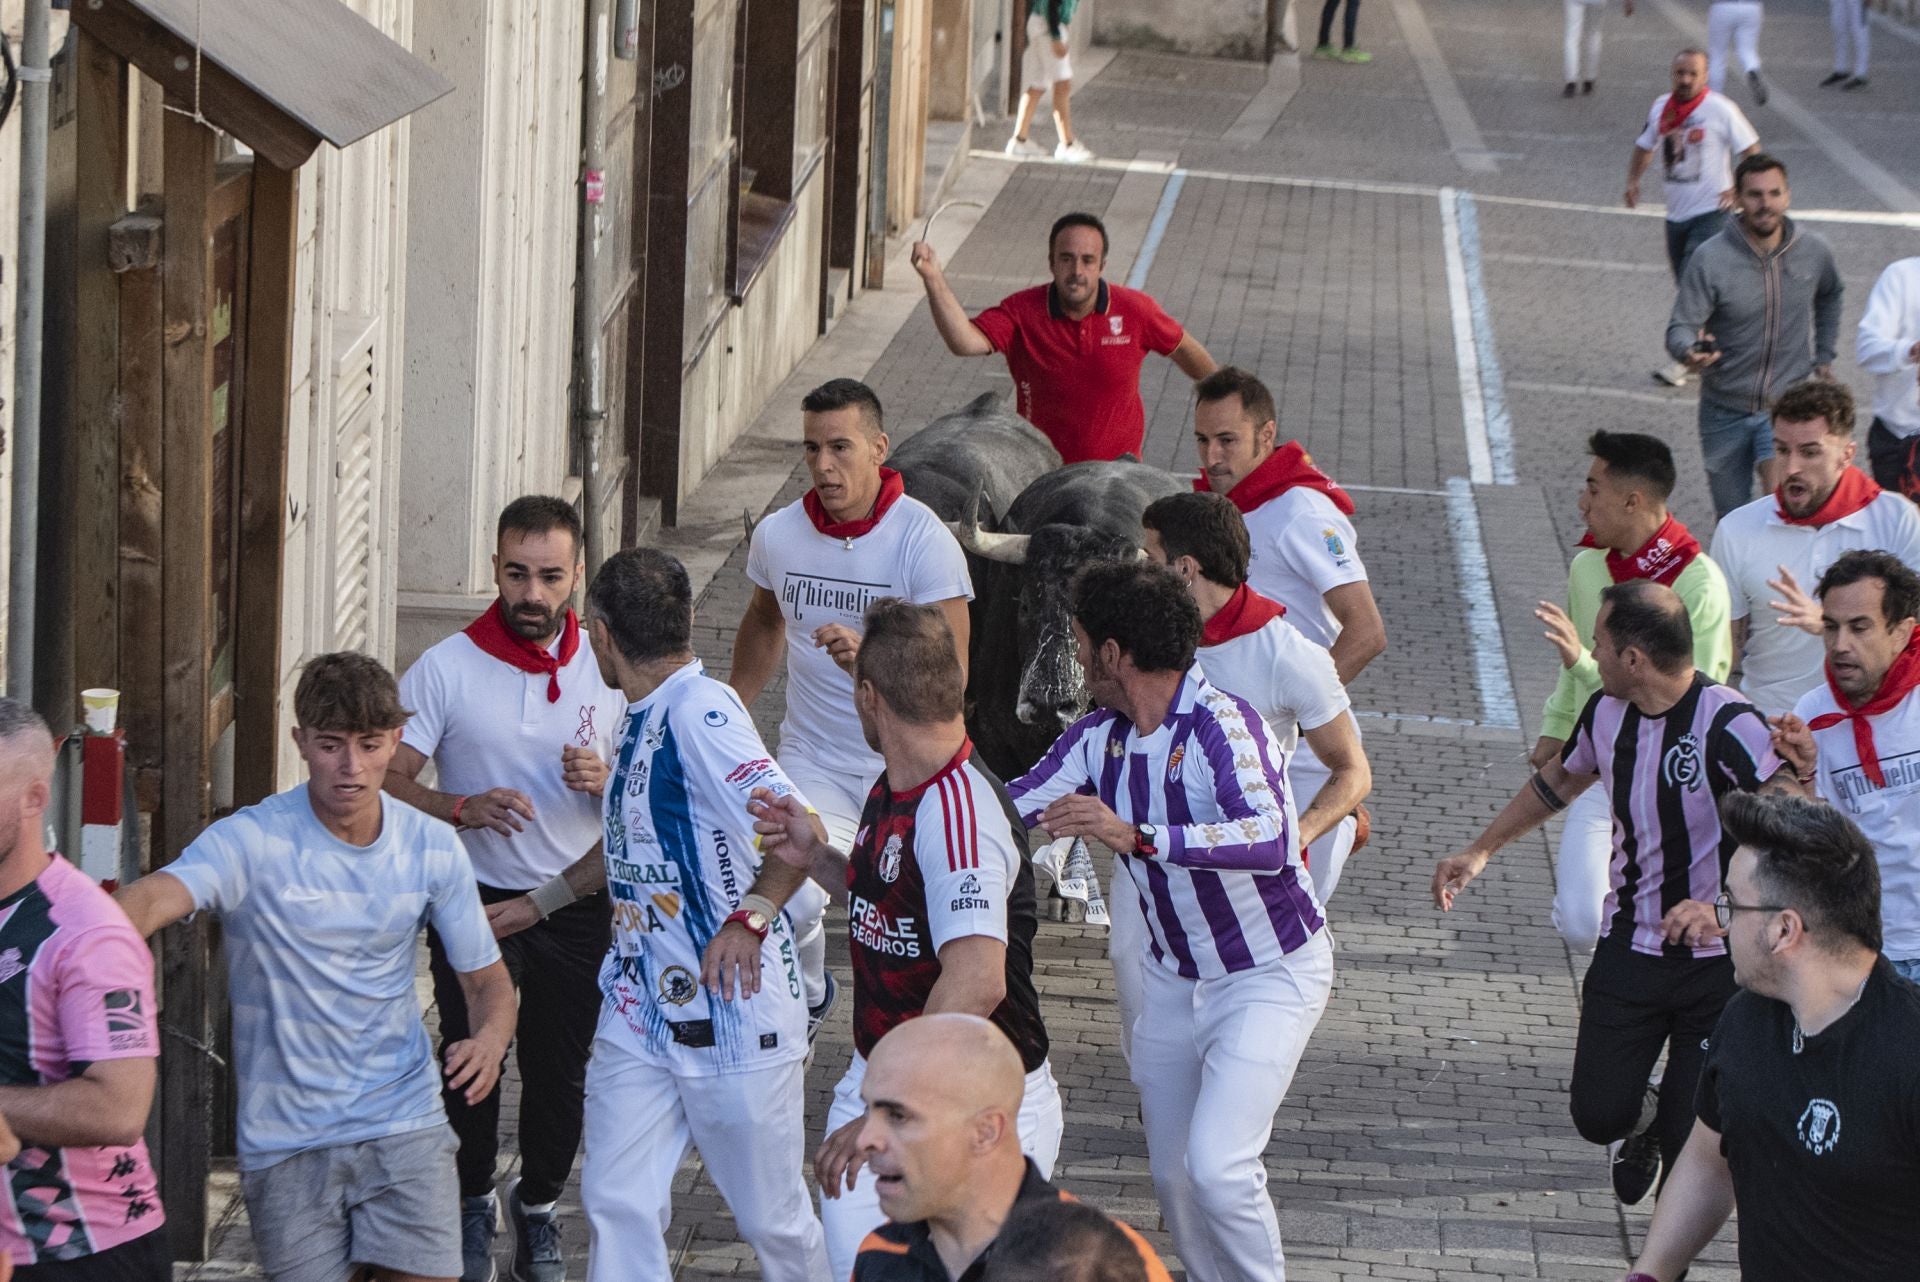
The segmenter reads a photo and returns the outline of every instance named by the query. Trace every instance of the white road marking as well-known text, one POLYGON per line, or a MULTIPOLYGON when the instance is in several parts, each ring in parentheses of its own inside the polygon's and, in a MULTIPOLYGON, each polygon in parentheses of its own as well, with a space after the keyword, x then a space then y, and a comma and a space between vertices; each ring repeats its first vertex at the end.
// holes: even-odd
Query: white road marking
POLYGON ((1169 225, 1187 176, 1186 170, 1175 168, 1171 172, 1144 240, 1126 281, 1126 288, 1138 290, 1144 288, 1151 266, 1169 225))
POLYGON ((1264 139, 1298 91, 1301 81, 1300 58, 1298 52, 1283 52, 1276 55, 1270 60, 1267 81, 1248 102, 1240 115, 1222 136, 1222 141, 1236 143, 1257 143, 1264 139))
POLYGON ((1482 712, 1481 724, 1505 728, 1519 728, 1517 702, 1501 637, 1498 614, 1474 496, 1469 481, 1455 476, 1447 481, 1447 521, 1455 552, 1461 596, 1466 609, 1466 627, 1472 652, 1482 712))
POLYGON ((1342 483, 1342 488, 1354 492, 1395 494, 1428 497, 1447 497, 1447 491, 1422 488, 1342 483))
POLYGON ((1449 148, 1462 168, 1472 173, 1493 174, 1499 171, 1498 164, 1487 148, 1476 121, 1451 71, 1445 61, 1431 27, 1416 0, 1393 0, 1393 11, 1413 56, 1449 148))
POLYGON ((1511 419, 1506 407, 1502 378, 1494 345, 1491 315, 1480 268, 1477 222, 1471 195, 1444 187, 1439 193, 1449 303, 1471 481, 1482 484, 1513 484, 1515 480, 1511 419))
POLYGON ((1635 272, 1668 275, 1670 270, 1665 264, 1555 257, 1508 253, 1485 253, 1482 258, 1486 261, 1510 264, 1608 272, 1635 272))
POLYGON ((1691 414, 1695 406, 1694 397, 1681 393, 1668 395, 1647 391, 1634 391, 1616 388, 1513 380, 1506 384, 1510 389, 1523 392, 1533 392, 1564 396, 1605 398, 1652 404, 1686 410, 1691 414))

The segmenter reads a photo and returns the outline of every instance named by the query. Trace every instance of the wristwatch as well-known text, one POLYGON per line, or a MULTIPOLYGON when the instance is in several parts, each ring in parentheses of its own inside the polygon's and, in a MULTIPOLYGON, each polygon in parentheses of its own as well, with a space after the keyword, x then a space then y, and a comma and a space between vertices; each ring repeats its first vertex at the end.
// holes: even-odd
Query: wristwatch
POLYGON ((1142 823, 1135 826, 1135 843, 1133 853, 1149 857, 1159 855, 1158 844, 1160 829, 1155 825, 1142 823))
POLYGON ((739 923, 761 940, 765 940, 768 934, 770 923, 769 918, 763 913, 757 910, 744 908, 734 912, 725 919, 725 924, 739 923))

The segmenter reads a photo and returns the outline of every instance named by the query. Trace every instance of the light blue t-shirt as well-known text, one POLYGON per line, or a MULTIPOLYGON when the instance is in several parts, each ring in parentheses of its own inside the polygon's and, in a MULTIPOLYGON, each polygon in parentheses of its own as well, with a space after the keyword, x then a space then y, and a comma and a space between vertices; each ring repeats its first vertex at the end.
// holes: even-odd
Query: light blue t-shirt
POLYGON ((338 839, 315 818, 304 783, 213 824, 165 872, 184 884, 198 909, 218 912, 226 934, 237 1077, 239 1169, 257 1171, 308 1149, 353 1143, 428 1128, 444 1120, 439 1072, 425 1031, 415 987, 416 949, 422 927, 431 920, 458 972, 477 971, 500 959, 467 857, 451 826, 384 794, 381 834, 371 846, 357 848, 338 839))

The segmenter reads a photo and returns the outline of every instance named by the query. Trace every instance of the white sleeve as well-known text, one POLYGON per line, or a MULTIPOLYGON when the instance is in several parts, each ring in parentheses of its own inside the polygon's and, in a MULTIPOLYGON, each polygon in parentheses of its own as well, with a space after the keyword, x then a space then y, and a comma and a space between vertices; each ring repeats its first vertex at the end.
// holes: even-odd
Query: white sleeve
POLYGON ((1920 303, 1909 309, 1903 299, 1906 264, 1896 262, 1883 271, 1871 291, 1856 332, 1856 359, 1863 370, 1876 375, 1890 375, 1913 365, 1908 356, 1915 340, 1909 336, 1920 329, 1920 303))
POLYGON ((972 601, 974 593, 964 552, 951 532, 930 518, 915 531, 910 551, 911 577, 908 589, 913 604, 929 604, 958 598, 972 601))
POLYGON ((1635 141, 1635 145, 1642 150, 1652 151, 1659 143, 1658 121, 1661 113, 1670 95, 1663 95, 1656 99, 1649 113, 1646 126, 1641 134, 1635 141))
POLYGON ((1729 591, 1729 619, 1734 620, 1746 619, 1751 614, 1751 606, 1745 588, 1744 574, 1740 562, 1740 554, 1746 540, 1727 535, 1727 525, 1723 522, 1717 526, 1707 556, 1721 569, 1729 591))
POLYGON ((976 935, 1007 942, 1008 895, 1020 860, 1005 815, 991 789, 977 783, 962 769, 935 783, 923 796, 916 816, 914 848, 924 883, 928 926, 936 953, 950 940, 976 935))
POLYGON ((755 789, 765 788, 776 797, 795 795, 808 804, 760 738, 752 720, 731 689, 716 682, 710 685, 714 697, 688 701, 683 707, 691 714, 687 724, 675 726, 675 735, 688 762, 691 783, 716 811, 709 817, 741 845, 758 849, 758 840, 746 805, 755 789))
POLYGON ((1292 709, 1301 731, 1319 730, 1350 710, 1350 698, 1340 680, 1329 650, 1305 641, 1303 636, 1301 645, 1292 648, 1285 661, 1274 666, 1275 692, 1282 706, 1292 709))
POLYGON ((470 860, 451 827, 435 819, 428 822, 445 832, 433 832, 437 844, 429 855, 435 861, 436 875, 430 893, 429 918, 441 939, 448 962, 456 972, 469 973, 481 970, 502 958, 479 894, 470 860))
POLYGON ((1727 118, 1730 156, 1737 160, 1739 153, 1759 142, 1759 135, 1742 110, 1730 100, 1723 100, 1727 118))
POLYGON ((777 518, 777 513, 756 524, 750 537, 746 573, 749 580, 757 586, 770 591, 774 590, 773 573, 766 532, 767 522, 777 518))
POLYGON ((1902 504, 1899 510, 1901 514, 1899 520, 1900 530, 1897 538, 1891 541, 1893 545, 1888 549, 1900 558, 1903 563, 1911 569, 1920 570, 1920 513, 1910 504, 1902 504))
POLYGON ((188 890, 196 911, 232 912, 244 899, 249 881, 241 841, 235 840, 234 828, 237 823, 251 824, 251 820, 236 817, 217 822, 201 832, 178 858, 156 871, 171 875, 188 890))
POLYGON ((1334 512, 1309 511, 1297 517, 1282 530, 1274 541, 1281 558, 1322 594, 1350 583, 1366 581, 1367 572, 1358 552, 1353 525, 1344 515, 1334 512))
POLYGON ((412 712, 402 731, 402 743, 432 759, 446 730, 447 701, 444 676, 434 650, 430 649, 412 664, 401 677, 398 684, 401 706, 412 712))

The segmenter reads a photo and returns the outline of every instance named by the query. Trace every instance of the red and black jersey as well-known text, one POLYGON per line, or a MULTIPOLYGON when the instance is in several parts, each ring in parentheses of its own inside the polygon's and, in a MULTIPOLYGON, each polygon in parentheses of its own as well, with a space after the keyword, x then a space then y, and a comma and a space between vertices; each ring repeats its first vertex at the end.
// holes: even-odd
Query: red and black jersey
POLYGON ((1006 944, 1005 998, 991 1016, 1019 1051, 1029 1073, 1047 1059, 1048 1041, 1032 979, 1032 944, 1037 924, 1035 880, 1028 853, 1026 832, 1000 781, 975 760, 967 740, 948 764, 911 792, 893 792, 883 774, 866 801, 848 868, 849 925, 854 983, 855 1048, 864 1057, 891 1028, 922 1013, 941 971, 938 952, 949 940, 970 936, 990 936, 1006 944))

